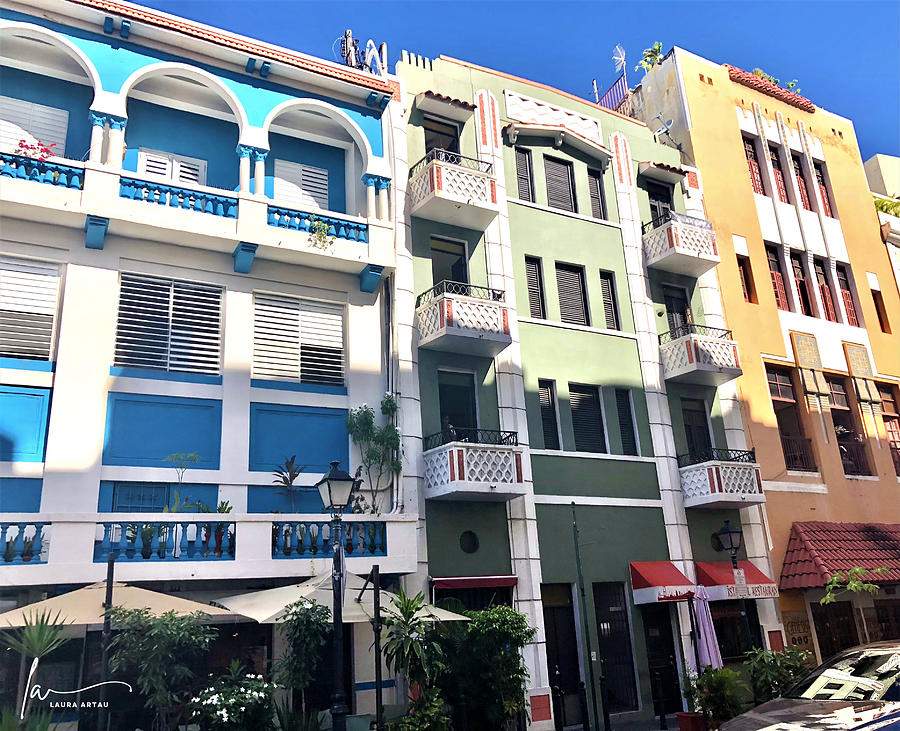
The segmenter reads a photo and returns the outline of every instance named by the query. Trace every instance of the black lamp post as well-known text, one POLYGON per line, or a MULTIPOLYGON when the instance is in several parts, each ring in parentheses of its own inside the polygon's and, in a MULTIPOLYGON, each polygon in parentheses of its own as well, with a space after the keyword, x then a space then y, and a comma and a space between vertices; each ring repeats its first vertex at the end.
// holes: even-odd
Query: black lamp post
MULTIPOLYGON (((715 534, 722 548, 730 553, 733 570, 739 570, 737 554, 741 546, 743 537, 741 527, 732 525, 730 520, 725 520, 723 527, 715 534)), ((746 646, 751 649, 755 646, 752 637, 745 599, 742 595, 739 599, 739 609, 741 617, 742 629, 746 646)))
POLYGON ((346 472, 340 469, 338 461, 332 461, 330 471, 316 485, 326 510, 331 513, 331 536, 333 551, 332 587, 333 593, 333 666, 332 727, 334 731, 346 731, 346 718, 349 713, 344 688, 342 605, 343 564, 342 515, 350 501, 354 485, 354 478, 346 472))

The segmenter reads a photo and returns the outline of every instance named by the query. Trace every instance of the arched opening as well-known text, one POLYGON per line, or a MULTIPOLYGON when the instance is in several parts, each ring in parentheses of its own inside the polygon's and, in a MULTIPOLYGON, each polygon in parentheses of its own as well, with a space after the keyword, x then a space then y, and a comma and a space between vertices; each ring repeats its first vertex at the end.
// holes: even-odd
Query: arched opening
POLYGON ((322 210, 365 216, 365 193, 361 179, 368 166, 371 153, 363 133, 343 112, 323 102, 307 100, 289 103, 272 111, 266 124, 270 149, 266 162, 265 195, 284 207, 309 211, 322 210))
POLYGON ((18 23, 8 23, 0 26, 0 153, 16 153, 22 140, 29 146, 41 145, 49 147, 51 156, 84 161, 89 153, 91 131, 89 112, 99 81, 96 70, 84 54, 62 36, 42 28, 18 23))
POLYGON ((242 107, 233 94, 214 77, 198 69, 176 64, 162 64, 138 72, 123 85, 122 93, 126 98, 128 120, 125 133, 125 149, 122 163, 123 169, 132 171, 141 176, 187 187, 205 186, 228 190, 237 190, 239 176, 236 149, 245 117, 242 107))

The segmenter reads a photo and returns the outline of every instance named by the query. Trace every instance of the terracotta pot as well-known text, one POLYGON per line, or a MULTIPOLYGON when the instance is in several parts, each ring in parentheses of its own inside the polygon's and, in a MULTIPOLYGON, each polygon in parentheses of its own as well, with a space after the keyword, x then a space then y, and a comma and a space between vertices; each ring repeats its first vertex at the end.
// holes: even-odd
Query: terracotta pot
POLYGON ((680 731, 707 731, 705 720, 703 714, 691 712, 677 712, 676 715, 678 722, 680 731))

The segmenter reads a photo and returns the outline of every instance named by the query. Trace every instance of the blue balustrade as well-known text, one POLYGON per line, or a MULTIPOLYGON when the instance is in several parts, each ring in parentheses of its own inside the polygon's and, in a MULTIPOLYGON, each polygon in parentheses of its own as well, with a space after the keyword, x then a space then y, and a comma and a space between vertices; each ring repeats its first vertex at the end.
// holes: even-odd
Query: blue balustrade
POLYGON ((45 530, 50 526, 48 522, 22 522, 0 523, 0 542, 2 542, 2 563, 10 564, 37 563, 44 563, 45 559, 41 555, 50 534, 45 535, 45 530))
POLYGON ((120 180, 120 197, 169 207, 205 213, 227 218, 237 218, 238 199, 227 196, 197 191, 164 183, 157 183, 123 177, 120 180))
MULTIPOLYGON (((272 557, 276 559, 291 558, 320 558, 333 556, 331 525, 328 521, 306 521, 273 521, 272 526, 272 557)), ((363 521, 361 522, 345 522, 341 525, 344 553, 348 557, 387 556, 387 546, 386 523, 382 521, 363 521)))
POLYGON ((95 541, 94 562, 106 562, 112 551, 118 561, 182 561, 235 560, 235 523, 224 521, 193 521, 104 522, 99 524, 103 531, 102 539, 95 541))
POLYGON ((310 233, 314 222, 323 222, 327 227, 326 236, 340 238, 363 243, 367 243, 369 239, 368 225, 366 224, 314 213, 294 210, 272 206, 268 206, 268 224, 272 226, 310 233))
POLYGON ((83 188, 84 170, 76 167, 55 163, 13 154, 0 153, 0 175, 24 180, 28 180, 60 187, 80 190, 83 188))

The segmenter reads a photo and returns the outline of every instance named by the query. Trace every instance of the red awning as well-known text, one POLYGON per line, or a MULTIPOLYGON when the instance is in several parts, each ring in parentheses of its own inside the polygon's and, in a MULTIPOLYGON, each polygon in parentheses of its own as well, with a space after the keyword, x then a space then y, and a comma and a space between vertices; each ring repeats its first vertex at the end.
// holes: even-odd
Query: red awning
POLYGON ((445 577, 437 577, 433 578, 433 587, 439 589, 448 589, 452 588, 463 589, 476 588, 509 587, 516 586, 518 580, 516 575, 494 575, 492 576, 445 577))
POLYGON ((735 576, 735 572, 730 562, 695 562, 698 584, 707 587, 710 600, 718 600, 737 599, 743 597, 753 599, 771 597, 778 598, 778 589, 776 583, 749 561, 738 561, 738 571, 743 572, 743 581, 740 581, 740 575, 735 576), (746 584, 746 591, 742 588, 746 584))
POLYGON ((691 581, 670 561, 652 561, 650 562, 630 562, 630 570, 633 595, 635 604, 654 603, 664 601, 677 601, 686 599, 693 595, 695 588, 691 581))

